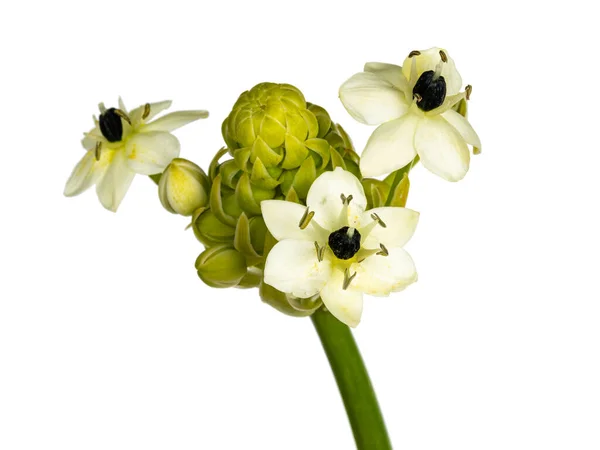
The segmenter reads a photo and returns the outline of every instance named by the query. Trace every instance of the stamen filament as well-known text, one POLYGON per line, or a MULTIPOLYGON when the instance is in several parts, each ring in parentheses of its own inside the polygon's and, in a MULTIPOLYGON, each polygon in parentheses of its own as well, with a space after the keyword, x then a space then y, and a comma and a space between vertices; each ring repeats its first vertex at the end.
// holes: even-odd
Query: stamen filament
POLYGON ((384 256, 388 256, 389 254, 389 253, 386 247, 381 243, 380 242, 380 247, 381 251, 377 252, 376 255, 384 256))
POLYGON ((322 263, 323 259, 324 251, 326 247, 325 246, 321 247, 319 246, 318 242, 314 241, 318 261, 322 263))
POLYGON ((387 226, 383 220, 375 213, 372 213, 371 216, 372 219, 378 223, 376 224, 378 224, 384 228, 387 228, 387 226))
POLYGON ((149 115, 151 111, 151 107, 149 103, 146 103, 144 106, 144 110, 142 115, 142 119, 145 120, 149 115))
POLYGON ((303 230, 307 228, 311 221, 314 216, 315 212, 313 211, 309 211, 309 208, 307 207, 299 223, 299 228, 303 230))
POLYGON ((465 90, 466 100, 470 100, 470 98, 472 91, 472 87, 471 85, 467 85, 465 88, 465 90))
POLYGON ((97 141, 95 147, 95 157, 96 161, 99 161, 101 156, 101 149, 102 143, 99 141, 97 141))
POLYGON ((116 114, 124 120, 130 125, 132 124, 131 120, 125 112, 119 109, 116 109, 114 110, 115 114, 116 114))
POLYGON ((344 272, 344 279, 343 286, 343 290, 346 290, 350 284, 351 282, 357 274, 357 272, 356 272, 350 276, 349 273, 350 273, 349 268, 346 268, 344 272))

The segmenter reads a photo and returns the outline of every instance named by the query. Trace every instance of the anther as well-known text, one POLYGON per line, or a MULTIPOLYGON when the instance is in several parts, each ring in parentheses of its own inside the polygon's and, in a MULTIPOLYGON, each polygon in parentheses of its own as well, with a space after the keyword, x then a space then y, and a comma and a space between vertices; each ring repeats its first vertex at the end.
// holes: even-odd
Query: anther
POLYGON ((352 194, 346 197, 344 194, 341 194, 340 197, 344 205, 349 205, 349 204, 353 198, 352 194))
POLYGON ((124 120, 130 125, 131 125, 131 121, 127 114, 123 111, 119 109, 116 109, 114 110, 115 114, 116 114, 124 120))
POLYGON ((421 102, 422 100, 422 96, 420 94, 416 93, 415 94, 414 92, 413 97, 416 99, 417 103, 421 102))
POLYGON ((96 161, 98 161, 100 160, 101 152, 101 147, 102 145, 100 141, 97 141, 95 147, 95 157, 96 161))
POLYGON ((324 251, 326 247, 325 246, 321 247, 319 246, 318 242, 314 241, 317 257, 319 262, 321 262, 323 261, 323 257, 324 251))
POLYGON ((357 272, 356 272, 350 276, 350 273, 349 268, 346 268, 344 272, 344 275, 343 290, 346 290, 350 284, 357 274, 357 272))
POLYGON ((149 115, 151 111, 151 107, 149 103, 146 103, 144 106, 144 110, 142 115, 142 119, 145 120, 149 115))
POLYGON ((468 85, 465 87, 466 99, 469 100, 472 92, 472 85, 468 85))
POLYGON ((375 254, 377 255, 384 256, 388 256, 389 254, 388 250, 387 249, 384 245, 380 243, 380 251, 375 254))
POLYGON ((412 57, 421 55, 421 52, 417 50, 414 50, 409 53, 408 58, 412 58, 412 57))
POLYGON ((439 51, 439 52, 441 59, 445 64, 448 60, 447 54, 442 50, 439 51))
POLYGON ((387 226, 383 220, 375 213, 371 213, 371 218, 384 228, 388 227, 387 226))
POLYGON ((303 230, 307 227, 314 216, 315 212, 314 211, 310 212, 308 207, 307 207, 299 223, 299 228, 303 230))

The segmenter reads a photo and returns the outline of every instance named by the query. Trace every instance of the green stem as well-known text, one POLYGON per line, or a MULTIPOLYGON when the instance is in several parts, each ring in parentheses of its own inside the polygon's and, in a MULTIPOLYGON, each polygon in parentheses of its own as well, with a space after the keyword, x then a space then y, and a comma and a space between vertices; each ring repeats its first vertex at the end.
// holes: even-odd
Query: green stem
POLYGON ((368 374, 353 336, 349 328, 326 311, 321 308, 311 316, 312 321, 318 334, 336 380, 352 429, 358 450, 387 450, 392 448, 381 412, 368 374))

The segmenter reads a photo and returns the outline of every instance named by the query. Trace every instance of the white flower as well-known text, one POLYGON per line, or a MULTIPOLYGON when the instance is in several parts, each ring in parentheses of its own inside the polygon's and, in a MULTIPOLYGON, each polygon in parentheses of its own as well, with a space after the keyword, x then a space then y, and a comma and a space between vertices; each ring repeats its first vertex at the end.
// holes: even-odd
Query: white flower
POLYGON ((116 211, 136 174, 150 175, 162 172, 172 159, 179 155, 180 145, 178 139, 169 132, 198 119, 208 117, 208 112, 203 110, 174 112, 163 116, 154 121, 150 122, 156 115, 170 107, 172 101, 165 101, 142 105, 128 113, 120 97, 119 108, 106 109, 102 103, 98 106, 101 113, 98 119, 94 117, 95 127, 89 132, 84 134, 82 145, 88 151, 74 169, 65 187, 64 196, 76 196, 95 184, 98 197, 103 206, 112 211, 116 211))
POLYGON ((363 293, 380 296, 388 295, 392 292, 402 290, 417 279, 416 269, 410 256, 402 247, 412 237, 418 221, 419 214, 409 209, 397 207, 382 207, 365 211, 367 202, 362 185, 354 175, 338 167, 332 172, 326 172, 317 178, 309 190, 305 206, 295 203, 278 200, 266 200, 261 203, 262 214, 269 231, 279 241, 268 254, 264 272, 264 282, 285 293, 301 298, 308 298, 319 294, 326 308, 341 321, 352 327, 359 323, 362 311, 363 293))
POLYGON ((366 63, 363 72, 354 75, 340 87, 339 96, 347 111, 359 122, 370 125, 381 125, 373 132, 361 156, 360 167, 362 174, 366 177, 378 176, 404 167, 418 155, 424 166, 432 172, 449 181, 458 181, 464 177, 469 168, 470 156, 467 144, 479 149, 481 145, 479 138, 467 120, 451 108, 463 98, 468 99, 471 89, 470 85, 460 94, 462 81, 453 61, 443 49, 433 48, 425 51, 413 51, 406 59, 402 67, 384 63, 366 63))

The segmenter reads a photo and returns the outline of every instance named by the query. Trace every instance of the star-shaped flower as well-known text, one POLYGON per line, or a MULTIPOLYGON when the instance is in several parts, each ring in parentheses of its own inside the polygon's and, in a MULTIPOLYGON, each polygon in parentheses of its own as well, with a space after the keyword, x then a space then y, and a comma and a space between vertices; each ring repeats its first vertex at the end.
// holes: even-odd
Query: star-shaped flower
POLYGON ((458 181, 464 177, 469 168, 470 156, 467 144, 479 149, 481 145, 479 138, 467 120, 451 108, 464 98, 468 99, 472 89, 468 85, 463 92, 459 92, 463 82, 453 61, 443 49, 434 48, 424 51, 412 51, 406 59, 402 67, 384 63, 366 63, 363 72, 354 75, 340 87, 339 96, 346 109, 357 121, 370 125, 381 125, 373 132, 361 156, 360 170, 365 177, 375 177, 401 168, 410 163, 418 154, 424 166, 432 172, 449 181, 458 181))
POLYGON ((278 200, 266 200, 261 203, 262 214, 269 231, 279 241, 268 254, 264 272, 264 282, 283 292, 302 298, 320 295, 325 307, 341 321, 352 327, 359 323, 363 305, 363 293, 384 297, 395 291, 400 291, 417 279, 416 269, 410 256, 402 247, 413 236, 420 214, 409 209, 397 207, 381 207, 365 211, 367 202, 362 185, 354 175, 338 167, 333 172, 326 172, 317 178, 309 190, 305 206, 295 203, 278 200))
POLYGON ((198 119, 208 117, 208 112, 203 110, 173 112, 150 122, 156 115, 170 107, 171 101, 144 104, 128 113, 120 97, 119 108, 106 108, 101 102, 99 118, 94 117, 95 127, 83 136, 82 145, 88 151, 74 169, 65 187, 64 194, 68 196, 76 196, 95 184, 98 197, 103 206, 112 211, 116 211, 136 174, 150 175, 162 172, 172 159, 178 157, 180 148, 179 140, 169 132, 198 119))

